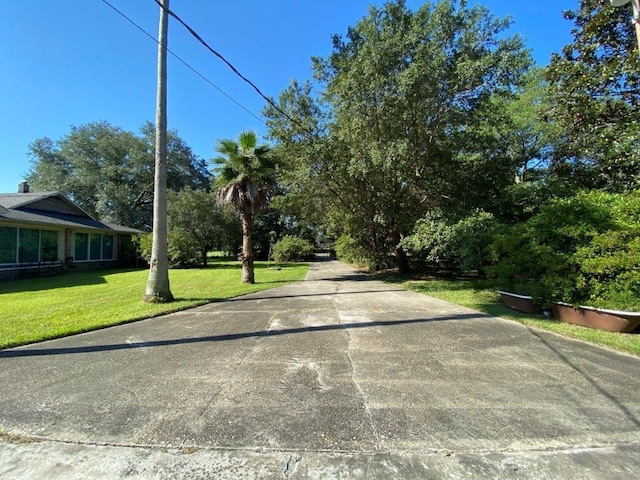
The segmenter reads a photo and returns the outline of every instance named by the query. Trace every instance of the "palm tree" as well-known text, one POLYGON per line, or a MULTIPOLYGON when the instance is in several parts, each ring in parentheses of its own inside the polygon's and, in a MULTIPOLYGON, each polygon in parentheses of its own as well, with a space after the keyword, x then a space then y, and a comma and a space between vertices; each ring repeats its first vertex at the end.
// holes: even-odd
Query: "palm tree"
POLYGON ((218 166, 215 170, 217 175, 216 182, 218 189, 218 201, 225 203, 229 203, 241 214, 242 220, 243 248, 239 258, 242 262, 242 283, 255 283, 254 274, 252 237, 253 214, 266 206, 268 202, 268 194, 273 184, 275 171, 275 160, 270 153, 270 147, 266 145, 257 146, 257 134, 252 131, 245 131, 240 134, 237 142, 230 139, 219 140, 215 150, 222 155, 213 160, 218 166))

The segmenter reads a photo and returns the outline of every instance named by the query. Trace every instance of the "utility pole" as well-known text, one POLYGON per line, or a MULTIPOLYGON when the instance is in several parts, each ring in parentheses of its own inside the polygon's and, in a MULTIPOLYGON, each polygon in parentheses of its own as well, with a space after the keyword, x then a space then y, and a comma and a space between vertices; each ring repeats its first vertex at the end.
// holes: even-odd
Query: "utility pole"
POLYGON ((167 202, 167 119, 166 114, 167 92, 167 41, 169 0, 160 0, 160 13, 158 41, 156 123, 153 219, 152 250, 151 254, 149 274, 143 301, 150 303, 157 303, 170 302, 174 299, 169 287, 168 264, 167 202))

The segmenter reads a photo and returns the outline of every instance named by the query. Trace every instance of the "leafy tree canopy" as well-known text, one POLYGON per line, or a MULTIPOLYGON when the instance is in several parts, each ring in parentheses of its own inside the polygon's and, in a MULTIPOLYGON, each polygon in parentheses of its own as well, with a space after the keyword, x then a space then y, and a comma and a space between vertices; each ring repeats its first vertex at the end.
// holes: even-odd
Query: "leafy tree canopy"
POLYGON ((564 12, 565 18, 574 21, 573 42, 563 48, 562 53, 553 55, 547 74, 550 84, 553 107, 548 115, 559 123, 564 133, 563 141, 555 160, 555 172, 574 181, 580 186, 602 188, 615 191, 637 188, 640 184, 640 69, 640 56, 637 48, 635 28, 630 21, 631 8, 613 8, 608 1, 596 0, 581 0, 579 10, 564 12))
MULTIPOLYGON (((70 133, 56 142, 46 137, 35 140, 30 146, 31 168, 26 178, 36 191, 59 191, 67 195, 84 210, 100 219, 133 227, 149 230, 152 222, 154 151, 155 126, 148 122, 143 125, 139 135, 125 131, 105 121, 88 123, 78 127, 72 127, 70 133)), ((197 157, 175 131, 169 131, 168 136, 168 189, 176 191, 186 187, 197 188, 209 188, 210 175, 203 160, 197 157)))
POLYGON ((239 244, 240 230, 236 214, 228 207, 220 205, 217 201, 216 192, 186 188, 175 193, 170 191, 168 198, 168 212, 169 244, 170 254, 179 258, 180 262, 173 261, 174 264, 178 263, 187 264, 199 262, 203 266, 207 267, 207 253, 214 249, 229 251, 234 251, 239 244))
POLYGON ((398 266, 403 270, 408 267, 399 240, 411 231, 416 220, 429 210, 442 206, 481 206, 495 202, 504 186, 514 182, 513 164, 496 145, 496 134, 505 119, 494 115, 493 97, 511 95, 531 60, 520 39, 503 34, 510 22, 494 18, 484 6, 468 7, 466 1, 443 1, 437 4, 426 3, 414 13, 402 0, 396 0, 370 9, 368 14, 342 37, 334 36, 333 51, 329 58, 313 58, 314 73, 320 91, 315 94, 310 83, 302 85, 295 82, 280 95, 279 106, 289 117, 272 107, 266 109, 270 133, 289 162, 288 177, 283 182, 289 194, 298 199, 305 195, 316 203, 316 208, 345 234, 365 247, 381 266, 394 251, 398 266))

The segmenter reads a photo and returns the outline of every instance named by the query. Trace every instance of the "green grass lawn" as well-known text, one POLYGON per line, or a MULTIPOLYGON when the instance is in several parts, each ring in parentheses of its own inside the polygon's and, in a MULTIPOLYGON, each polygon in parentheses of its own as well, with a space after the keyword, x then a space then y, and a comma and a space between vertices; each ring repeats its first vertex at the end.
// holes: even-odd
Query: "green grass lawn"
POLYGON ((86 331, 155 316, 275 287, 302 280, 308 271, 308 264, 296 264, 280 265, 281 269, 267 268, 266 262, 256 262, 255 267, 256 284, 241 284, 239 262, 217 261, 205 269, 184 269, 170 270, 169 274, 171 290, 176 300, 166 304, 146 304, 141 301, 148 275, 148 270, 102 270, 86 272, 77 272, 51 277, 0 282, 0 349, 86 331))
POLYGON ((496 292, 497 288, 490 280, 473 278, 446 279, 438 278, 420 279, 403 277, 393 274, 378 274, 375 278, 398 284, 405 288, 429 295, 453 303, 465 306, 492 315, 517 321, 523 324, 554 332, 569 337, 586 341, 636 355, 640 355, 640 334, 614 333, 572 325, 540 315, 529 315, 515 311, 504 306, 496 292))

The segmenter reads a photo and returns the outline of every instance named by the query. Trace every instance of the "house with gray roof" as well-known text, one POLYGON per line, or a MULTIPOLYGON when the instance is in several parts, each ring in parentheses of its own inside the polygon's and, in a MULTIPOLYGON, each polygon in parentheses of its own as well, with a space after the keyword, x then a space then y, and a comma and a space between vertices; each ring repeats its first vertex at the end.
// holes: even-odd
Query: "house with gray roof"
POLYGON ((130 256, 132 235, 144 233, 136 229, 96 220, 60 192, 30 192, 28 182, 23 182, 19 185, 18 193, 8 194, 0 194, 0 279, 10 279, 56 273, 72 269, 111 268, 119 266, 130 256))

